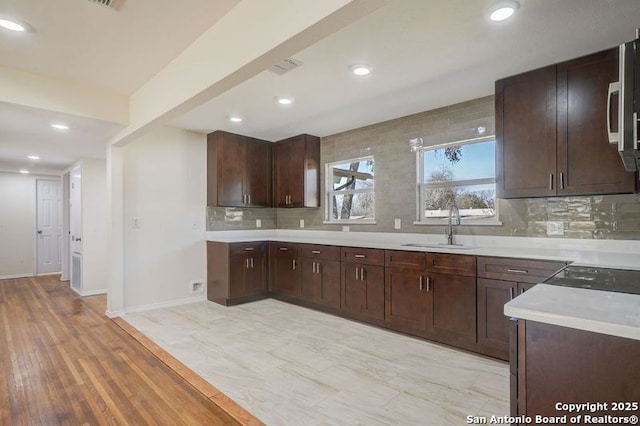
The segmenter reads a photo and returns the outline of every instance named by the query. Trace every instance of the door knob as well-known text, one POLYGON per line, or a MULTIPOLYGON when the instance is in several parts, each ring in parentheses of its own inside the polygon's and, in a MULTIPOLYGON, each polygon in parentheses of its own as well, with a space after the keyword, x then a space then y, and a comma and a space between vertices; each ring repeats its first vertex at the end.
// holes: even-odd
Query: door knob
POLYGON ((41 235, 43 232, 42 230, 38 230, 37 233, 41 235))

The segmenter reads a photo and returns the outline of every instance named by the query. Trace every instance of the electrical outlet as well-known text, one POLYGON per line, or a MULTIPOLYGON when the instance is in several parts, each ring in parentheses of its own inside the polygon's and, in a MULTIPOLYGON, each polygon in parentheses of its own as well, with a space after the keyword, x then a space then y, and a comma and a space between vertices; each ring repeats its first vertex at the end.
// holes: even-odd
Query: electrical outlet
POLYGON ((547 223, 547 232, 546 232, 548 236, 563 236, 564 234, 564 222, 562 221, 550 221, 548 222, 547 223))
POLYGON ((204 281, 202 280, 191 280, 190 283, 190 290, 192 294, 202 293, 204 290, 204 281))
POLYGON ((198 218, 194 216, 191 220, 191 229, 193 230, 197 230, 199 227, 199 222, 198 218))
POLYGON ((305 223, 304 219, 300 219, 299 223, 299 227, 302 228, 304 228, 305 227, 305 223))
POLYGON ((139 217, 134 217, 131 219, 132 229, 140 229, 141 227, 141 221, 139 217))
POLYGON ((256 228, 261 228, 262 226, 261 219, 256 219, 256 228))
POLYGON ((394 229, 399 230, 401 229, 401 219, 399 218, 395 218, 394 221, 394 229))

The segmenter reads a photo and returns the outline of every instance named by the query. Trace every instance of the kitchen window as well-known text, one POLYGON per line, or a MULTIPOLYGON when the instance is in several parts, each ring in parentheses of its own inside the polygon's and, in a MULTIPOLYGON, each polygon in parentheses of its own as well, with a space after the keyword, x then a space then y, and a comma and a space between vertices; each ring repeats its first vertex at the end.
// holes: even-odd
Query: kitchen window
POLYGON ((358 158, 334 162, 326 165, 326 211, 326 222, 331 223, 375 223, 374 170, 374 156, 367 156, 358 158))
POLYGON ((456 205, 460 211, 461 225, 499 224, 497 216, 495 164, 495 136, 478 138, 422 148, 417 151, 417 224, 447 224, 450 205, 456 205))

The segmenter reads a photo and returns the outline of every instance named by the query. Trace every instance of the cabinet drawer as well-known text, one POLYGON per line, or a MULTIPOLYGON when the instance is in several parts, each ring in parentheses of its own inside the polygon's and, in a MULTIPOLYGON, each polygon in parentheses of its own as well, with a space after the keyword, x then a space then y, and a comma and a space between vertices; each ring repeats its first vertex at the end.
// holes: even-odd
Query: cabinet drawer
POLYGON ((244 242, 242 243, 230 243, 230 254, 242 254, 244 253, 261 254, 265 251, 265 242, 244 242))
POLYGON ((341 257, 342 261, 346 261, 356 263, 374 265, 379 265, 383 266, 385 261, 385 254, 384 250, 378 249, 346 247, 341 247, 341 257))
POLYGON ((446 254, 428 253, 426 257, 427 265, 427 271, 432 272, 458 275, 475 277, 476 273, 476 257, 467 255, 456 255, 446 254))
POLYGON ((298 256, 299 249, 299 245, 295 243, 275 242, 270 242, 270 249, 271 255, 277 256, 296 257, 298 256))
POLYGON ((298 244, 299 251, 299 255, 302 257, 312 258, 326 260, 333 260, 340 261, 340 247, 324 245, 310 244, 298 244))
POLYGON ((528 283, 537 283, 542 281, 566 265, 566 262, 522 259, 504 258, 480 257, 479 256, 477 270, 478 277, 510 281, 514 281, 528 283))
POLYGON ((422 252, 418 252, 394 250, 385 250, 385 266, 397 268, 408 269, 424 270, 426 266, 426 253, 422 252))

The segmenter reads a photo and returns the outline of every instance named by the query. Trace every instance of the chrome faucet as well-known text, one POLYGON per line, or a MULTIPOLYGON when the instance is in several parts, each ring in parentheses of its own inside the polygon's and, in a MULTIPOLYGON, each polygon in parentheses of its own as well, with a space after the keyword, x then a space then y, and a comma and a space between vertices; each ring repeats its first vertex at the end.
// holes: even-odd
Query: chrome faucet
POLYGON ((458 208, 453 202, 449 208, 448 220, 447 237, 447 245, 454 245, 454 239, 453 226, 460 225, 460 213, 458 208), (453 221, 454 216, 455 218, 455 225, 453 221))

